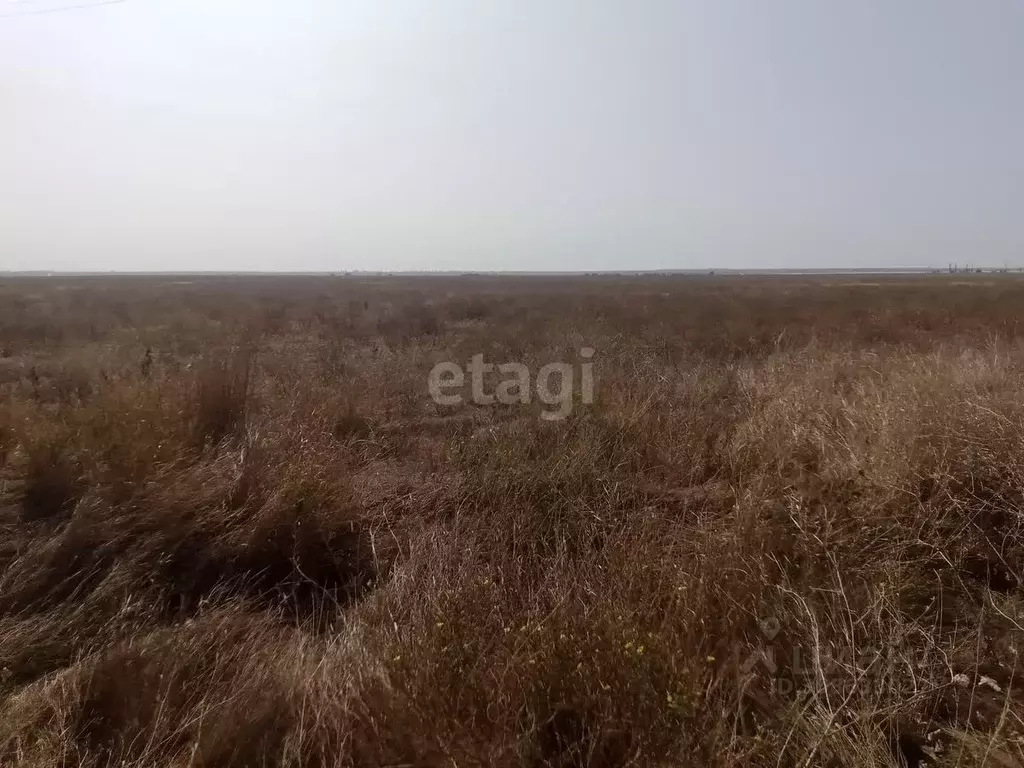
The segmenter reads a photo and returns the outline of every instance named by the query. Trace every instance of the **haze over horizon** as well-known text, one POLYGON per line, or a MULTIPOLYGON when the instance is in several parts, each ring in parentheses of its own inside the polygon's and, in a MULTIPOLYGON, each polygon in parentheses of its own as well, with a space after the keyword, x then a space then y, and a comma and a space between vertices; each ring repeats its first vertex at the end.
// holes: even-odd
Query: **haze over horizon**
POLYGON ((0 96, 7 107, 0 133, 0 270, 107 271, 566 271, 703 269, 942 267, 950 262, 1024 267, 1024 3, 1007 0, 976 4, 946 0, 867 0, 828 5, 814 1, 652 0, 641 7, 604 0, 487 4, 465 0, 290 0, 134 0, 63 11, 60 0, 0 0, 0 96))

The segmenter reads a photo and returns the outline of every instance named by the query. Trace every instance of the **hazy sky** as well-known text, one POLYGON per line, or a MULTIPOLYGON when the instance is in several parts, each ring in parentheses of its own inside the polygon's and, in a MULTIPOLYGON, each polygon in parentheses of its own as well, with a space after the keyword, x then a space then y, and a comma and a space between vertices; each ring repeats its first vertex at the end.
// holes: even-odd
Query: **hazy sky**
POLYGON ((949 261, 1024 265, 1024 0, 257 0, 133 0, 81 10, 18 15, 89 0, 0 0, 0 35, 0 269, 646 269, 715 267, 944 265, 949 261))

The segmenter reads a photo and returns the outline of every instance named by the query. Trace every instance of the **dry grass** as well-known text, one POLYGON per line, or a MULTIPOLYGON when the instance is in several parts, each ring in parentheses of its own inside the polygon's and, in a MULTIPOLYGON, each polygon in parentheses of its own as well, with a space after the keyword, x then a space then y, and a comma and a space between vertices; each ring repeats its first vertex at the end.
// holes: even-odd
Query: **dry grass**
POLYGON ((281 278, 8 280, 0 291, 0 764, 35 766, 454 766, 766 766, 1019 765, 1024 758, 1024 366, 1024 329, 1017 328, 1024 282, 1016 279, 881 278, 869 285, 833 278, 281 278), (485 353, 491 361, 572 362, 581 346, 596 347, 597 399, 560 423, 538 420, 536 406, 439 407, 427 397, 426 376, 434 362, 485 353))

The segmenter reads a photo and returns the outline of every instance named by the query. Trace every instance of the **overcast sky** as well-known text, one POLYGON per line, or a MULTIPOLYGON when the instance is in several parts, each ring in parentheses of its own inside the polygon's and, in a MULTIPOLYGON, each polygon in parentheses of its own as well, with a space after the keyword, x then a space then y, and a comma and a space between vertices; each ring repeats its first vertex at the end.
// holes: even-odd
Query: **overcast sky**
POLYGON ((132 0, 85 9, 25 14, 90 0, 0 0, 0 78, 0 269, 190 270, 611 269, 944 265, 949 261, 1024 265, 1024 0, 253 0, 132 0))

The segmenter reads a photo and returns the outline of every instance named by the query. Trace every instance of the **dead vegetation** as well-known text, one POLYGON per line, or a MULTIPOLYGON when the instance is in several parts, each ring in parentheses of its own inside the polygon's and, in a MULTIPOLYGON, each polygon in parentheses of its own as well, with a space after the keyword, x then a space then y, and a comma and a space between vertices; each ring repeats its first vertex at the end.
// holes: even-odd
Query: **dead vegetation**
POLYGON ((1024 399, 1024 345, 1015 315, 1024 303, 1024 283, 1009 276, 988 281, 885 277, 870 286, 826 278, 274 278, 10 280, 0 285, 0 764, 33 766, 634 765, 769 766, 1018 765, 1024 758, 1024 399), (534 406, 438 407, 427 397, 426 375, 435 362, 485 352, 491 361, 572 362, 583 345, 596 348, 596 400, 560 422, 541 421, 534 406))

